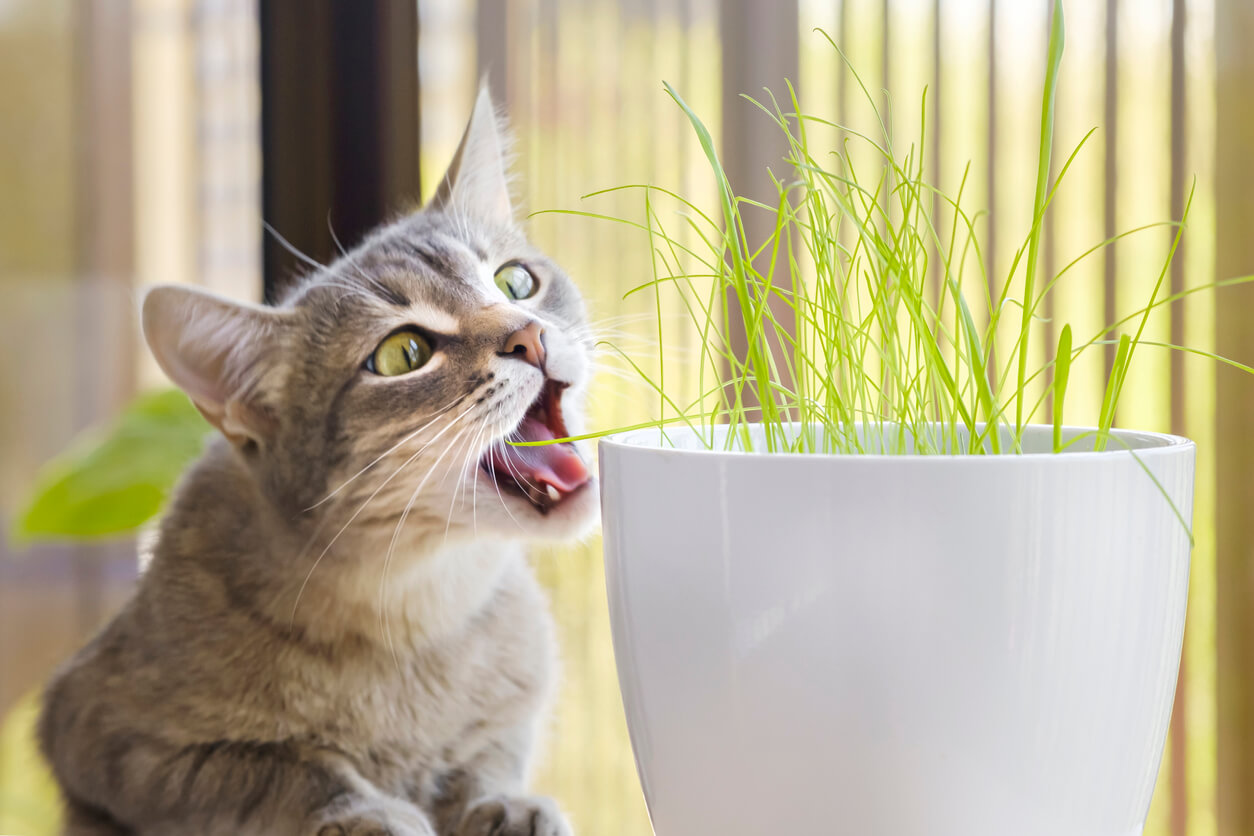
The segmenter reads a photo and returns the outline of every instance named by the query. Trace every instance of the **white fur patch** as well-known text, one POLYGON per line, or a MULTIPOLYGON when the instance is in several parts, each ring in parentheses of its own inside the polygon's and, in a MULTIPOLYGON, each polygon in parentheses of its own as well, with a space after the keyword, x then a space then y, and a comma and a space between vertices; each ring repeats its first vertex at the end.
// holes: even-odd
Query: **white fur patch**
POLYGON ((437 307, 421 302, 414 302, 409 307, 413 324, 438 334, 452 335, 457 334, 460 328, 459 320, 453 315, 437 307))

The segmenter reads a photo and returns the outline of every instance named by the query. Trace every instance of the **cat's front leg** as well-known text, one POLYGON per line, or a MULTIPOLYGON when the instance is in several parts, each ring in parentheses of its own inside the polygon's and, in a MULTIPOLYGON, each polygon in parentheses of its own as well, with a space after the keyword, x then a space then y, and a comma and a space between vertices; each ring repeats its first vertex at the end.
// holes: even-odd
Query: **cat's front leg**
POLYGON ((494 796, 478 800, 468 808, 456 831, 456 836, 571 836, 572 832, 568 822, 552 799, 535 796, 494 796))
POLYGON ((524 778, 532 744, 531 726, 521 726, 488 740, 454 780, 446 781, 435 812, 441 834, 445 836, 572 836, 571 827, 555 802, 548 798, 524 793, 524 778))
POLYGON ((86 689, 81 693, 68 692, 64 680, 51 688, 40 728, 43 750, 63 788, 71 814, 66 834, 98 836, 115 833, 142 836, 300 836, 366 836, 436 836, 423 811, 409 802, 388 796, 360 775, 353 762, 338 751, 306 740, 288 739, 270 741, 222 739, 188 744, 160 736, 161 725, 122 722, 126 715, 110 706, 92 706, 86 689))

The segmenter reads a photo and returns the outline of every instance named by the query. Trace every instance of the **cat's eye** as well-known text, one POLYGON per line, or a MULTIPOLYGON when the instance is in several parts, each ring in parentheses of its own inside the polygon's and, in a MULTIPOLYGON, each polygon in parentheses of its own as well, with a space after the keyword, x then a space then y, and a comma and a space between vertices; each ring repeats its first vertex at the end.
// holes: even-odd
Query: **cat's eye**
POLYGON ((421 367, 429 361, 433 352, 430 343, 421 335, 412 331, 403 331, 392 334, 383 340, 368 359, 366 365, 368 370, 383 376, 395 376, 405 374, 421 367))
POLYGON ((495 282, 499 289, 508 297, 513 300, 522 300, 534 296, 538 288, 538 284, 530 272, 522 264, 510 263, 501 267, 495 274, 495 282))

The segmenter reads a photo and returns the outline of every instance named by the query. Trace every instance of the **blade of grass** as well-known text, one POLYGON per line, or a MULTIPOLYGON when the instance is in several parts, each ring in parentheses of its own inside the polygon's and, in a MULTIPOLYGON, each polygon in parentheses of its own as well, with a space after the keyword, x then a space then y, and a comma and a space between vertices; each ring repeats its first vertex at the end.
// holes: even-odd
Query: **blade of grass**
POLYGON ((1055 359, 1055 367, 1053 385, 1053 452, 1060 452, 1061 444, 1061 432, 1063 424, 1064 403, 1069 377, 1071 361, 1072 335, 1070 323, 1064 325, 1060 333, 1055 359))
POLYGON ((1036 189, 1033 207, 1033 220, 1028 249, 1023 296, 1025 301, 1020 333, 1016 398, 1016 437, 1021 437, 1023 425, 1023 402, 1031 317, 1031 303, 1038 260, 1052 154, 1058 76, 1065 42, 1062 0, 1055 0, 1053 10, 1043 97, 1036 189))

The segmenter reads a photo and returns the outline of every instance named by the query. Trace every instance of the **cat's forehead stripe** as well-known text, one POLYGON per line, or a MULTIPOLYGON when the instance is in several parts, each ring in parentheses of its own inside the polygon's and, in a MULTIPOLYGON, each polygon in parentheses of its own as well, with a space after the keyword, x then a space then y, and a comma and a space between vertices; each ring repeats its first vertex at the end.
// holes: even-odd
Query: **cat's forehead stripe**
POLYGON ((383 281, 377 279, 371 283, 370 289, 377 293, 383 300, 397 307, 408 307, 411 303, 405 294, 399 289, 390 285, 383 281))
POLYGON ((440 246, 433 241, 412 241, 402 237, 392 242, 395 249, 425 266, 431 271, 439 275, 452 275, 456 273, 457 265, 454 259, 446 249, 440 246))

